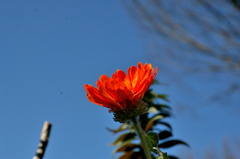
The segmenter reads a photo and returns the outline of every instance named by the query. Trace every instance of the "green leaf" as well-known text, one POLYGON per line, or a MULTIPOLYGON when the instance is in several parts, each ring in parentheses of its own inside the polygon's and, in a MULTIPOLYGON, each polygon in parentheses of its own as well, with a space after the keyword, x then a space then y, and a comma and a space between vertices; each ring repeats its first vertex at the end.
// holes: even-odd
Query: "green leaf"
POLYGON ((169 157, 168 155, 169 159, 180 159, 178 157, 172 156, 169 155, 169 157))
POLYGON ((120 146, 119 144, 119 147, 115 149, 112 153, 112 157, 113 155, 114 157, 115 153, 120 152, 125 152, 134 151, 135 148, 138 148, 142 147, 138 144, 134 144, 130 142, 132 141, 124 141, 126 142, 122 142, 120 146))
POLYGON ((168 111, 161 111, 156 115, 160 115, 164 117, 162 118, 170 117, 171 115, 172 114, 168 111))
POLYGON ((124 123, 120 125, 117 129, 113 129, 107 128, 107 130, 111 132, 116 133, 127 130, 131 129, 130 124, 128 123, 124 123))
POLYGON ((148 111, 148 113, 158 113, 159 110, 154 107, 150 107, 148 111))
POLYGON ((157 116, 153 116, 148 122, 145 128, 145 130, 146 132, 150 130, 151 128, 152 130, 152 127, 156 124, 155 121, 156 121, 163 118, 163 116, 161 115, 155 115, 157 116))
POLYGON ((167 148, 180 144, 182 144, 189 147, 189 145, 187 143, 180 140, 169 140, 171 141, 167 141, 162 143, 158 145, 158 147, 163 148, 167 148))
POLYGON ((168 95, 162 94, 157 94, 157 97, 167 102, 169 102, 168 97, 168 95))
POLYGON ((153 104, 150 106, 154 107, 160 111, 163 111, 164 108, 166 112, 167 109, 168 111, 172 109, 171 108, 169 105, 163 104, 153 104))
POLYGON ((135 139, 136 135, 135 133, 125 133, 121 135, 110 145, 114 145, 118 146, 122 144, 122 143, 126 141, 130 141, 135 139))
POLYGON ((166 126, 168 128, 169 128, 170 131, 172 131, 172 128, 170 124, 166 122, 158 121, 155 123, 160 124, 166 126))
POLYGON ((126 152, 131 151, 136 148, 140 148, 140 145, 138 144, 134 144, 130 142, 127 142, 123 144, 116 149, 113 153, 120 152, 126 152))
POLYGON ((158 139, 158 135, 156 133, 152 132, 148 132, 146 136, 146 138, 147 138, 150 150, 154 149, 153 148, 153 147, 157 147, 159 140, 158 139))
POLYGON ((160 156, 156 159, 169 159, 171 158, 167 155, 168 154, 163 152, 158 148, 156 147, 152 148, 156 151, 154 152, 160 156))
POLYGON ((168 155, 166 154, 168 153, 161 152, 161 156, 160 159, 169 159, 168 155))
POLYGON ((124 153, 121 157, 120 155, 119 159, 145 159, 145 158, 144 154, 140 152, 130 151, 126 153, 124 153))
POLYGON ((162 140, 172 136, 172 133, 169 131, 166 130, 162 131, 158 134, 159 140, 162 140))
POLYGON ((133 151, 128 151, 130 152, 127 152, 120 156, 119 159, 131 159, 131 156, 135 154, 133 153, 137 153, 133 151))
POLYGON ((160 85, 162 83, 157 80, 155 78, 152 84, 154 84, 152 85, 156 84, 160 85))

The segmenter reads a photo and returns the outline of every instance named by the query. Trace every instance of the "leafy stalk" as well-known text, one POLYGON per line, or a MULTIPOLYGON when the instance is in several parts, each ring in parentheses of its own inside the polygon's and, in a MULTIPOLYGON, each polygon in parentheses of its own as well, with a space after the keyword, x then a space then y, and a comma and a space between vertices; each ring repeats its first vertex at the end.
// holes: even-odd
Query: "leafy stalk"
POLYGON ((144 151, 146 158, 147 159, 152 159, 151 154, 151 149, 150 151, 148 143, 145 132, 143 131, 141 126, 139 122, 136 118, 135 116, 133 119, 132 117, 132 121, 136 131, 137 132, 139 137, 141 141, 142 147, 144 151))

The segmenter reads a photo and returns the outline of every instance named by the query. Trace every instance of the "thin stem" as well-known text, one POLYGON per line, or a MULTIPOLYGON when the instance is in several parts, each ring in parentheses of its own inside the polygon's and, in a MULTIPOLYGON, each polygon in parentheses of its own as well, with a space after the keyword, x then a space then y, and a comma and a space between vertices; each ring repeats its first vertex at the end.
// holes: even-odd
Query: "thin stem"
POLYGON ((132 120, 133 123, 138 135, 139 135, 141 141, 142 147, 144 151, 146 158, 147 159, 152 159, 150 151, 148 144, 148 143, 145 132, 143 130, 139 122, 136 118, 137 117, 133 117, 132 120))

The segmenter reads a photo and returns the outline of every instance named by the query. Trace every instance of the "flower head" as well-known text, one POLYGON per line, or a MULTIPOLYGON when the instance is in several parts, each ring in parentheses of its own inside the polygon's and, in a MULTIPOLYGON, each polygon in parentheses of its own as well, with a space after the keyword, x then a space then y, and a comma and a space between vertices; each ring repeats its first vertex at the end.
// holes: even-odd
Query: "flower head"
POLYGON ((115 117, 115 121, 123 122, 128 119, 134 116, 140 115, 147 112, 147 105, 142 100, 145 93, 149 88, 153 81, 157 73, 158 69, 157 67, 154 69, 151 64, 143 64, 139 62, 137 67, 132 65, 128 70, 127 74, 121 70, 117 70, 112 76, 111 78, 103 74, 96 83, 97 89, 91 85, 84 84, 84 87, 87 93, 87 97, 91 102, 101 106, 109 108, 111 112, 113 112, 115 117))

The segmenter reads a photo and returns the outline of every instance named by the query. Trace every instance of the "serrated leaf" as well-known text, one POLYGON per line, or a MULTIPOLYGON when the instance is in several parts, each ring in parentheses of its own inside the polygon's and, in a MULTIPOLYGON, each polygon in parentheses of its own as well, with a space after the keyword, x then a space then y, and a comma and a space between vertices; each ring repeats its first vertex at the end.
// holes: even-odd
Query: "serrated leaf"
POLYGON ((169 140, 171 141, 167 141, 162 143, 157 146, 160 148, 167 148, 180 144, 182 144, 189 147, 189 145, 187 143, 180 140, 169 140))
POLYGON ((117 146, 122 144, 123 142, 127 141, 131 140, 130 141, 135 139, 136 134, 134 133, 125 133, 121 135, 112 143, 110 144, 112 145, 116 145, 117 146))
POLYGON ((152 132, 148 132, 146 136, 150 150, 154 149, 153 148, 153 147, 157 147, 159 140, 158 139, 158 135, 156 133, 152 132))
POLYGON ((165 130, 163 131, 161 131, 158 135, 159 140, 162 140, 172 136, 172 132, 165 130))
POLYGON ((152 130, 152 127, 156 124, 154 122, 158 120, 163 118, 163 116, 161 115, 158 115, 154 116, 150 119, 146 125, 145 130, 146 132, 150 130, 151 128, 152 130))

